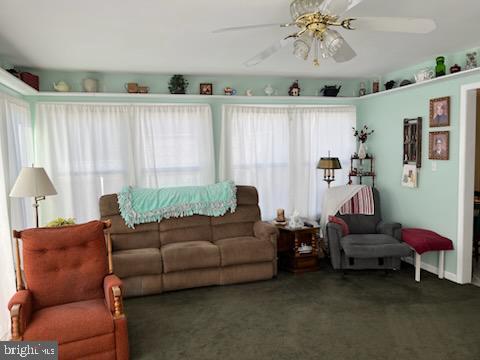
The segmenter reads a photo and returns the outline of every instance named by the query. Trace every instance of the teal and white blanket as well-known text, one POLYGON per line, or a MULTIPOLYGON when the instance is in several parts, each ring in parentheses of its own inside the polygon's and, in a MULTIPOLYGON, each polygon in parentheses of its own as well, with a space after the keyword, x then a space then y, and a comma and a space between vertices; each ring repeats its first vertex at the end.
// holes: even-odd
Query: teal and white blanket
POLYGON ((176 187, 152 189, 145 188, 125 187, 118 195, 118 201, 121 215, 125 221, 128 227, 133 228, 137 224, 152 222, 159 222, 165 218, 190 216, 194 214, 212 216, 223 216, 229 209, 231 213, 235 212, 237 203, 236 194, 236 187, 232 181, 226 181, 215 184, 204 186, 196 186, 176 187))

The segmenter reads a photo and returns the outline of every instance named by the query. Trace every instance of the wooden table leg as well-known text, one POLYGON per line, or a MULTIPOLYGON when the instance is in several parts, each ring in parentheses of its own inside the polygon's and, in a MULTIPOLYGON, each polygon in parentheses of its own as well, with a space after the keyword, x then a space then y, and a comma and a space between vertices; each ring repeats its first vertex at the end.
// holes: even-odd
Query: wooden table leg
POLYGON ((415 253, 415 281, 420 282, 421 260, 421 255, 416 252, 415 253))
POLYGON ((445 251, 441 250, 443 251, 439 251, 438 269, 438 278, 443 279, 444 277, 444 271, 445 255, 445 251))

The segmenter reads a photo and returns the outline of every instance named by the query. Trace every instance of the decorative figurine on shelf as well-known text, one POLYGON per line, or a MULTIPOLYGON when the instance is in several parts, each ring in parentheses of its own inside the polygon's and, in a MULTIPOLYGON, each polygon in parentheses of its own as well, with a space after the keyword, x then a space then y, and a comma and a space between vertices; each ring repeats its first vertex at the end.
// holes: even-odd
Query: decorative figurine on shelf
POLYGON ((82 80, 82 85, 84 92, 91 92, 89 93, 97 92, 98 90, 98 80, 93 78, 86 78, 82 80))
POLYGON ((360 85, 359 94, 360 98, 361 96, 365 96, 367 91, 366 89, 365 82, 361 82, 360 85))
POLYGON ((352 128, 354 131, 354 135, 360 143, 359 149, 358 152, 358 158, 362 160, 366 158, 367 156, 367 147, 365 144, 367 141, 369 136, 373 134, 375 130, 369 130, 368 126, 364 125, 362 129, 359 131, 354 128, 352 128))
POLYGON ((245 92, 245 96, 253 96, 253 90, 251 89, 247 89, 245 92))
POLYGON ((384 84, 386 90, 390 90, 390 89, 394 88, 395 84, 396 86, 396 81, 392 80, 388 81, 388 82, 384 84))
POLYGON ((436 58, 436 62, 435 73, 436 77, 438 77, 446 75, 445 57, 443 56, 439 56, 436 58))
POLYGON ((236 95, 237 91, 234 89, 230 87, 225 87, 224 90, 224 94, 228 96, 231 96, 236 95))
POLYGON ((288 227, 292 229, 302 228, 304 226, 304 222, 301 220, 299 212, 296 210, 294 210, 288 222, 288 227))
POLYGON ((58 92, 69 92, 70 90, 70 86, 64 81, 60 81, 56 83, 53 83, 54 90, 58 92))
POLYGON ((380 88, 380 82, 378 80, 374 80, 376 81, 373 81, 372 86, 372 93, 378 93, 380 88))
POLYGON ((265 86, 264 91, 267 96, 271 96, 275 94, 276 90, 272 87, 273 86, 269 84, 265 86))
POLYGON ((183 75, 180 75, 176 74, 178 75, 173 75, 169 82, 169 86, 168 87, 171 94, 185 94, 189 83, 188 82, 184 77, 183 75))
POLYGON ((291 86, 290 87, 288 92, 289 96, 293 96, 297 97, 301 95, 300 94, 301 89, 299 86, 298 80, 295 80, 291 86))
POLYGON ((461 67, 457 64, 454 64, 454 65, 450 67, 450 72, 451 74, 460 72, 461 71, 461 67))
POLYGON ((465 70, 468 70, 473 69, 477 67, 477 52, 473 52, 471 53, 467 53, 466 56, 466 63, 465 70))

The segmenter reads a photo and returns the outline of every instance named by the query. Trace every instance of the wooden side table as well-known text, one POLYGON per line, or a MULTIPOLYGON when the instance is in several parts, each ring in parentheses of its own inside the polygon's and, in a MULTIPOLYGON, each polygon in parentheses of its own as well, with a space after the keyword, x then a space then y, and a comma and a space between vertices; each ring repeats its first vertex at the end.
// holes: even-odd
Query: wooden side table
POLYGON ((318 260, 318 250, 319 227, 305 227, 294 229, 289 228, 285 226, 277 226, 280 232, 277 244, 277 253, 279 261, 279 268, 295 273, 301 273, 305 272, 316 271, 319 269, 318 260), (302 243, 312 246, 312 253, 300 254, 299 249, 302 243))

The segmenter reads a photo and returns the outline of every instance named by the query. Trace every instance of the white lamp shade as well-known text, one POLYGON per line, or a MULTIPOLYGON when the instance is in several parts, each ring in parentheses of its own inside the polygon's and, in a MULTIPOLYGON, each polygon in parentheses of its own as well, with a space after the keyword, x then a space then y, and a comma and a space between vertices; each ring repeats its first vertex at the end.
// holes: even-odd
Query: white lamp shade
POLYGON ((10 193, 10 197, 39 197, 51 195, 56 195, 57 193, 52 183, 44 169, 40 167, 24 167, 21 171, 10 193))

